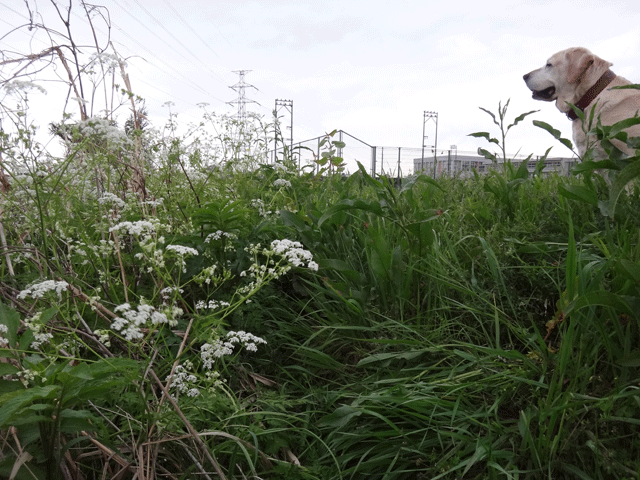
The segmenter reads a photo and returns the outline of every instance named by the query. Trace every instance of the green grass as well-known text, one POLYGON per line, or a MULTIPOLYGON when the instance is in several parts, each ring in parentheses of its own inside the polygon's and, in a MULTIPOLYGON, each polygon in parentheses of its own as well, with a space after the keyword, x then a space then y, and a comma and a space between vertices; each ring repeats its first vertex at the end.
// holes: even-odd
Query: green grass
POLYGON ((386 178, 372 178, 363 168, 347 178, 335 173, 340 160, 326 157, 327 168, 321 176, 297 171, 292 164, 258 165, 259 157, 226 162, 216 145, 139 132, 147 148, 106 150, 102 143, 86 140, 57 162, 36 155, 27 171, 20 142, 4 138, 3 169, 12 174, 12 188, 3 193, 2 219, 7 245, 2 266, 0 323, 4 324, 0 391, 0 430, 4 443, 0 477, 19 467, 17 478, 63 478, 76 469, 91 478, 143 475, 156 478, 371 479, 465 479, 638 478, 640 471, 640 202, 638 190, 610 187, 591 174, 568 178, 535 174, 508 166, 485 177, 435 180, 422 176, 405 179, 399 188, 386 178), (225 339, 229 331, 247 331, 267 341, 256 349, 236 347, 207 366, 200 347, 225 339), (269 249, 272 241, 284 239, 300 242, 316 263, 279 270, 290 263, 269 249), (114 326, 117 317, 142 307, 167 316, 167 322, 142 321, 139 339, 114 326), (39 296, 19 293, 46 279, 69 285, 39 296), (193 248, 189 254, 172 253, 167 244, 193 248), (149 226, 133 234, 123 222, 149 226), (180 381, 180 368, 194 376, 180 381))

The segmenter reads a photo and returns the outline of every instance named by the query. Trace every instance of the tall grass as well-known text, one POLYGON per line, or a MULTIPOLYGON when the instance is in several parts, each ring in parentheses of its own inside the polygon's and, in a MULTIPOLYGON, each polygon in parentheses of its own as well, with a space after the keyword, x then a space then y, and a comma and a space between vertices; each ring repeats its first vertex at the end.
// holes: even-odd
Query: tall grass
POLYGON ((186 137, 137 129, 135 142, 111 124, 98 131, 89 121, 73 126, 80 135, 63 158, 27 157, 21 137, 3 136, 2 170, 6 176, 1 217, 4 233, 0 314, 1 341, 0 426, 3 443, 0 476, 16 478, 130 478, 451 479, 638 478, 640 470, 640 332, 640 223, 638 190, 618 187, 634 175, 609 185, 582 164, 579 176, 566 178, 510 165, 485 177, 433 179, 421 175, 403 179, 400 187, 385 177, 372 178, 363 167, 349 177, 342 176, 329 143, 318 174, 297 170, 292 159, 267 165, 259 148, 269 127, 255 126, 248 150, 225 145, 226 138, 199 137, 197 128, 186 137))

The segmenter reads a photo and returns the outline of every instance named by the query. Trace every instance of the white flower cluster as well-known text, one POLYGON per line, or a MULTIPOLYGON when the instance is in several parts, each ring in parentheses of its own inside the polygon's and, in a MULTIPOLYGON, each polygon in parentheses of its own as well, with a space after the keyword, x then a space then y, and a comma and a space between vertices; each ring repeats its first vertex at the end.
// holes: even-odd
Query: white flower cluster
POLYGON ((37 90, 45 94, 47 93, 45 89, 39 85, 33 82, 24 80, 15 80, 5 83, 3 86, 8 95, 16 92, 20 92, 27 91, 33 89, 37 90))
POLYGON ((93 333, 98 336, 98 341, 104 345, 104 346, 109 347, 111 346, 109 332, 110 334, 109 330, 105 330, 97 329, 93 331, 93 333))
POLYGON ((174 287, 170 286, 163 288, 160 292, 160 294, 164 300, 166 300, 170 299, 173 295, 175 293, 181 294, 184 293, 184 290, 178 287, 174 287))
POLYGON ((126 340, 142 339, 144 335, 140 329, 149 324, 153 325, 168 324, 173 327, 177 324, 177 318, 183 313, 181 309, 174 307, 167 312, 159 312, 153 306, 145 304, 141 304, 134 310, 129 303, 125 303, 116 307, 113 312, 122 313, 122 317, 117 317, 111 325, 113 329, 123 334, 126 340))
POLYGON ((217 230, 217 231, 210 234, 205 238, 204 243, 208 243, 212 240, 219 240, 223 238, 236 239, 237 237, 238 236, 232 233, 225 232, 221 230, 217 230))
POLYGON ((216 310, 220 308, 230 306, 230 303, 225 301, 210 300, 207 302, 200 300, 196 303, 195 308, 197 310, 203 310, 205 309, 216 310))
POLYGON ((106 141, 110 147, 117 146, 122 146, 130 144, 130 140, 124 131, 111 124, 109 120, 98 117, 93 117, 77 124, 82 134, 88 136, 95 136, 102 140, 106 141))
POLYGON ((277 179, 273 182, 273 186, 277 188, 282 188, 280 187, 289 188, 291 187, 291 182, 287 180, 283 179, 277 179))
POLYGON ((161 235, 157 240, 151 236, 147 236, 139 240, 139 245, 142 250, 134 255, 135 258, 141 260, 146 261, 150 264, 147 268, 147 272, 150 273, 154 270, 154 267, 161 268, 165 267, 164 251, 158 248, 157 249, 158 244, 163 244, 165 240, 161 235))
POLYGON ((243 346, 246 350, 256 352, 258 344, 266 344, 267 342, 263 339, 245 331, 229 331, 226 336, 227 340, 223 341, 218 338, 211 343, 206 343, 201 346, 201 357, 205 369, 212 370, 215 360, 224 356, 232 355, 236 344, 243 346))
POLYGON ((196 256, 198 255, 198 251, 197 250, 193 248, 180 245, 167 245, 166 248, 168 250, 174 252, 179 256, 183 256, 188 255, 196 256))
POLYGON ((273 164, 273 168, 278 171, 285 173, 290 173, 287 167, 282 163, 277 162, 273 164))
POLYGON ((124 200, 114 194, 110 192, 103 192, 102 196, 97 200, 100 205, 112 205, 116 207, 121 209, 125 208, 126 204, 124 200))
POLYGON ((260 244, 245 246, 245 251, 254 256, 255 262, 246 270, 240 273, 241 277, 249 277, 253 279, 250 283, 239 288, 237 292, 246 296, 250 296, 261 287, 264 283, 280 277, 286 274, 294 267, 306 267, 313 271, 318 271, 318 264, 313 261, 311 252, 304 249, 302 244, 298 242, 286 239, 272 241, 270 248, 262 248, 260 244), (258 259, 260 254, 267 257, 265 264, 261 264, 258 259), (277 260, 272 257, 278 256, 282 258, 277 260))
POLYGON ((127 64, 125 60, 120 58, 118 55, 106 52, 93 53, 89 62, 90 66, 95 63, 99 63, 100 65, 111 73, 118 69, 122 66, 122 68, 126 68, 127 64))
POLYGON ((8 332, 8 328, 5 324, 0 324, 0 348, 2 348, 6 347, 9 343, 8 339, 3 336, 8 332))
POLYGON ((17 298, 22 299, 29 297, 35 299, 42 298, 47 292, 54 291, 56 292, 61 300, 61 292, 68 289, 69 285, 66 281, 61 281, 48 280, 35 284, 34 284, 23 290, 18 294, 17 298))
POLYGON ((30 346, 34 350, 39 348, 43 343, 47 343, 53 338, 52 334, 47 332, 43 332, 44 326, 40 321, 41 316, 42 312, 38 312, 31 317, 26 319, 24 322, 25 326, 32 332, 34 336, 34 340, 30 346))
POLYGON ((186 262, 183 258, 188 255, 194 256, 198 256, 198 251, 193 248, 180 245, 167 245, 166 248, 167 251, 175 253, 179 259, 180 266, 182 269, 183 273, 186 273, 186 262))
POLYGON ((114 231, 118 233, 129 234, 137 236, 145 235, 151 235, 155 234, 156 227, 153 223, 143 220, 132 222, 129 221, 121 222, 114 226, 109 229, 110 233, 114 231))
POLYGON ((275 253, 285 258, 289 264, 298 267, 306 267, 314 271, 318 271, 318 267, 317 263, 313 261, 313 257, 311 253, 303 248, 303 245, 299 242, 286 239, 282 240, 274 240, 271 244, 271 250, 275 253))
POLYGON ((267 210, 262 199, 253 199, 251 202, 252 207, 256 208, 259 212, 260 216, 267 218, 268 217, 273 213, 271 210, 267 210))
MULTIPOLYGON (((185 393, 190 397, 194 397, 199 395, 199 390, 193 386, 198 380, 196 376, 190 372, 193 368, 191 362, 187 360, 183 365, 179 365, 175 368, 171 384, 171 388, 176 390, 180 393, 185 393)), ((168 376, 165 380, 166 381, 170 380, 168 376)))
POLYGON ((156 199, 149 199, 142 202, 140 202, 144 205, 147 205, 153 207, 158 207, 163 205, 164 201, 165 200, 161 197, 160 197, 156 199))

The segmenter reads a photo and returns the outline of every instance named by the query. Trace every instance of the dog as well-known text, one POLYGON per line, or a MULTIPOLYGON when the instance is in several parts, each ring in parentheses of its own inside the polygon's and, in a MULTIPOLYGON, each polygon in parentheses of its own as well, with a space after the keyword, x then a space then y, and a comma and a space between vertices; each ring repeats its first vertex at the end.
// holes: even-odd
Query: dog
MULTIPOLYGON (((564 50, 551 56, 544 67, 531 71, 523 76, 526 85, 532 92, 533 99, 551 102, 555 101, 558 109, 567 115, 572 122, 574 144, 577 148, 579 154, 582 158, 590 147, 594 147, 593 155, 595 159, 607 158, 606 152, 593 136, 588 135, 587 128, 569 105, 570 102, 584 112, 587 122, 591 114, 591 109, 594 108, 594 125, 598 117, 603 125, 609 126, 617 122, 637 115, 640 110, 640 89, 612 89, 612 87, 622 86, 632 84, 626 79, 616 75, 610 70, 611 63, 600 58, 585 48, 577 47, 564 50)), ((624 142, 613 140, 614 145, 628 156, 634 156, 635 152, 627 146, 624 142)), ((640 125, 635 125, 625 130, 629 137, 640 136, 640 125)))

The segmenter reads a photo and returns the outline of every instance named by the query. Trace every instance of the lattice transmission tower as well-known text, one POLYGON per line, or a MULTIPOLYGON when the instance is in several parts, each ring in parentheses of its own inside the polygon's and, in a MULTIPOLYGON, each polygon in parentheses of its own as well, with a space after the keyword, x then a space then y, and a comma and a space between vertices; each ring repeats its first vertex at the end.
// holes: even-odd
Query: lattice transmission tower
POLYGON ((237 106, 237 113, 231 117, 235 118, 240 124, 244 124, 247 116, 246 105, 250 103, 259 103, 257 102, 246 98, 246 92, 247 88, 252 88, 256 90, 258 89, 252 85, 246 83, 244 78, 246 74, 250 72, 250 70, 240 70, 232 72, 239 74, 239 81, 235 85, 228 87, 230 88, 238 93, 238 98, 227 103, 232 106, 237 106))

